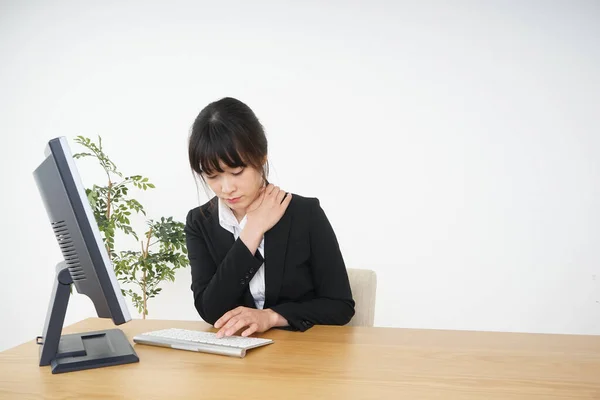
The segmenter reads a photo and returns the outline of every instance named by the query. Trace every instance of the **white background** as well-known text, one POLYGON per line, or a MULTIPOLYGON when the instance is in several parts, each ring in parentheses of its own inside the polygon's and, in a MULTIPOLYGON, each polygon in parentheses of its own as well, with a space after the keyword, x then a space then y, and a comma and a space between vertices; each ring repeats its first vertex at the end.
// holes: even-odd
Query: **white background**
MULTIPOLYGON (((600 334, 600 161, 600 4, 594 1, 402 2, 365 1, 239 2, 164 1, 41 2, 0 0, 0 117, 2 188, 0 350, 33 339, 42 329, 59 252, 31 173, 43 159, 46 141, 65 135, 76 152, 73 137, 102 135, 107 153, 125 174, 147 175, 158 188, 135 197, 144 203, 151 217, 172 216, 183 221, 188 210, 207 200, 202 188, 198 191, 187 163, 187 138, 193 120, 204 105, 223 96, 235 96, 253 108, 267 130, 274 181, 290 192, 319 198, 337 234, 348 267, 374 269, 378 275, 376 326, 600 334)), ((187 268, 149 305, 151 318, 196 320, 187 268)), ((83 295, 72 296, 66 324, 96 315, 90 301, 83 295)), ((104 183, 101 169, 90 160, 77 161, 85 186, 104 183)))

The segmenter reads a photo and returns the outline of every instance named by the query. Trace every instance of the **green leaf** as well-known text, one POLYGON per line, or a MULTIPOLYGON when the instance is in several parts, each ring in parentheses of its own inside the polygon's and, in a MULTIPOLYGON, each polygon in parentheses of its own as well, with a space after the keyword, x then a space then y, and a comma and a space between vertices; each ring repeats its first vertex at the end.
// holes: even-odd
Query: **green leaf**
POLYGON ((93 157, 93 154, 89 153, 81 152, 83 153, 77 153, 73 154, 73 158, 77 159, 85 157, 93 157))

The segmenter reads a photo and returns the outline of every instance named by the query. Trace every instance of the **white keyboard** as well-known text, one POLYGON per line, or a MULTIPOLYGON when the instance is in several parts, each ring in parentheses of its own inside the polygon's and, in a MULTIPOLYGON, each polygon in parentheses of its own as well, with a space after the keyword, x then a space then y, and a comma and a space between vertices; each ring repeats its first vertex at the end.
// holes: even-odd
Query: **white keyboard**
POLYGON ((240 357, 244 357, 247 350, 273 343, 273 340, 269 339, 235 336, 217 338, 215 333, 172 328, 161 330, 148 332, 135 336, 133 339, 135 343, 168 347, 176 349, 202 352, 240 357))

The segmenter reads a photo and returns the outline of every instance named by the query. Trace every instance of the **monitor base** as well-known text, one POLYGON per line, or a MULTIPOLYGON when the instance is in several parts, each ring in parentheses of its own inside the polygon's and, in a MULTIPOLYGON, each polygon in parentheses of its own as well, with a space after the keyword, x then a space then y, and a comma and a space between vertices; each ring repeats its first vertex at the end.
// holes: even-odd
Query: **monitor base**
POLYGON ((50 361, 52 374, 96 368, 130 363, 139 362, 139 358, 124 333, 118 329, 63 335, 61 336, 56 357, 50 361))

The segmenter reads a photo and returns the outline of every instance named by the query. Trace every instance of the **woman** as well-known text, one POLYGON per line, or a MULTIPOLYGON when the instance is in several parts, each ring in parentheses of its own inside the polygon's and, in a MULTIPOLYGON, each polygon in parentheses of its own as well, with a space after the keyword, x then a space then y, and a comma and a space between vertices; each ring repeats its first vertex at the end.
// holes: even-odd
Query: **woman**
POLYGON ((242 336, 278 327, 304 331, 316 324, 344 325, 354 316, 354 304, 345 266, 335 234, 317 199, 306 198, 288 193, 268 182, 267 141, 262 126, 253 112, 247 105, 233 98, 224 98, 210 104, 202 110, 194 122, 189 142, 189 159, 191 168, 212 190, 216 196, 202 206, 188 212, 185 228, 195 307, 202 318, 216 327, 218 337, 233 335, 243 329, 242 336))

